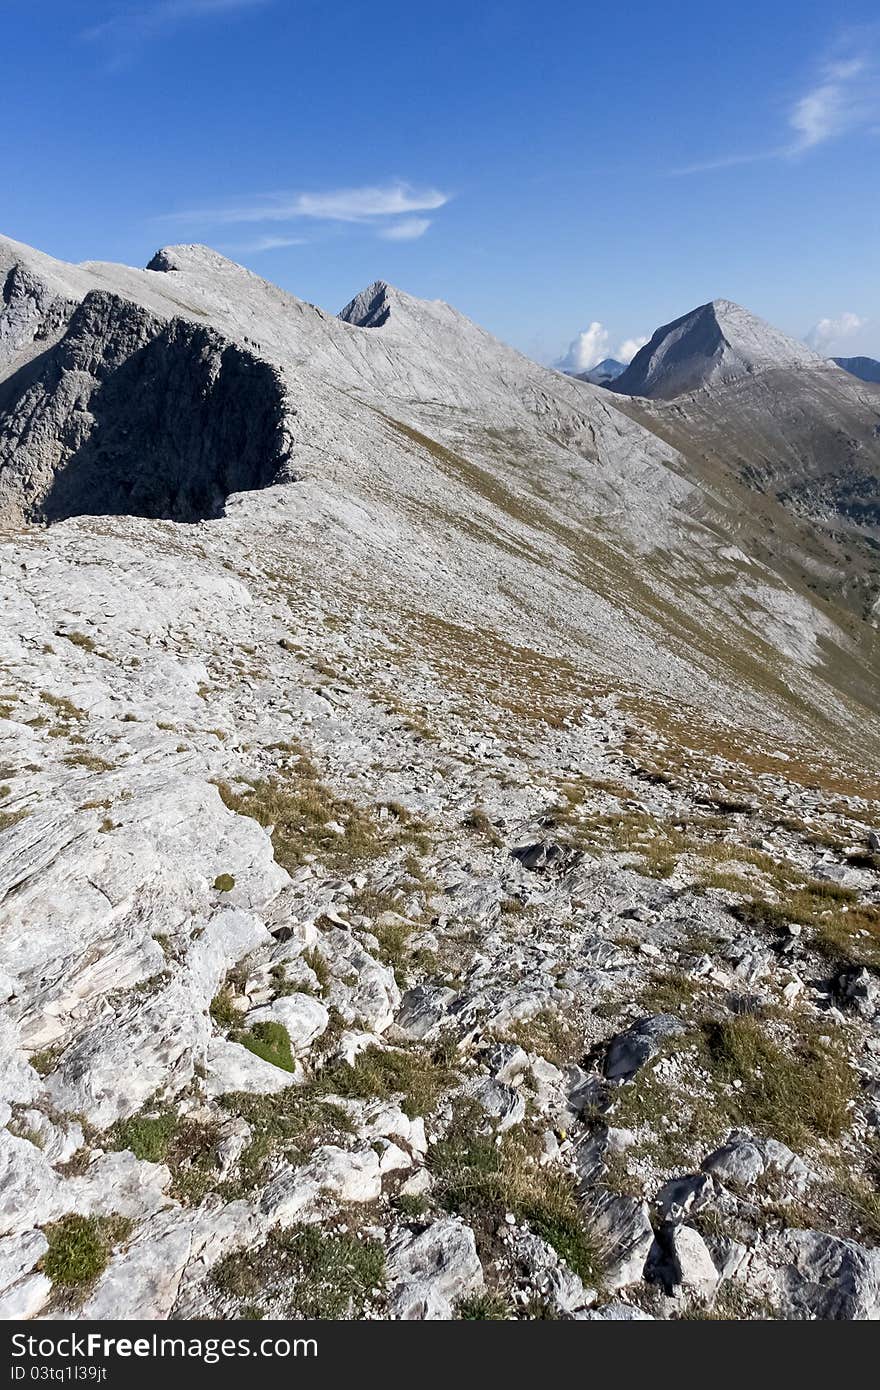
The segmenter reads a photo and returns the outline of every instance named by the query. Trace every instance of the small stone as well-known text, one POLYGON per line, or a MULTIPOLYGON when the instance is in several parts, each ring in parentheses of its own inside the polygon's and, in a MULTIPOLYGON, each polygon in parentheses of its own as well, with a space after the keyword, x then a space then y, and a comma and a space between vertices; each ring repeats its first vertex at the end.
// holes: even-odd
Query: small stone
POLYGON ((718 1287, 719 1276, 706 1244, 698 1231, 685 1225, 674 1226, 669 1235, 669 1245, 675 1283, 702 1298, 710 1298, 718 1287))

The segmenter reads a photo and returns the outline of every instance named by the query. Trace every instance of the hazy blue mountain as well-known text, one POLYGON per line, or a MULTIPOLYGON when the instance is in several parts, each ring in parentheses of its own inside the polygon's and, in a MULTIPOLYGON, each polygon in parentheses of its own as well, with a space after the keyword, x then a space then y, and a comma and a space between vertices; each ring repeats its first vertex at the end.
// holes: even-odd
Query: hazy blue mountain
POLYGON ((845 371, 863 381, 874 383, 880 383, 880 361, 864 356, 858 356, 849 358, 836 357, 831 359, 834 363, 845 371))

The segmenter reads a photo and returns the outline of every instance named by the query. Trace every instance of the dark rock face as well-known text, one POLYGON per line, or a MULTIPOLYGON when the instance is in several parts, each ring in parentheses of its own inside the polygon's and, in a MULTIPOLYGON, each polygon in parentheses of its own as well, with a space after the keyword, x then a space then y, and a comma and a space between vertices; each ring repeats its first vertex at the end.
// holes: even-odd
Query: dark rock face
POLYGON ((0 510, 49 523, 79 514, 123 514, 191 521, 220 516, 229 493, 266 487, 277 478, 287 460, 284 388, 275 368, 213 331, 179 319, 166 322, 111 294, 98 291, 89 294, 70 316, 66 332, 57 344, 0 386, 0 510))
POLYGON ((348 303, 339 313, 339 318, 356 326, 367 328, 380 328, 385 325, 391 314, 390 296, 389 287, 383 282, 375 282, 348 303))

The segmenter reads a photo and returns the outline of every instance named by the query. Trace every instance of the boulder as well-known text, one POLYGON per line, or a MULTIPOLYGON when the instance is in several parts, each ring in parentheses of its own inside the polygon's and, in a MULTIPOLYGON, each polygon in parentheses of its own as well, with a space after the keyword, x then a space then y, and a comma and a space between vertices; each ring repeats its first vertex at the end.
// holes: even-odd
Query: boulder
POLYGON ((612 1290, 624 1287, 641 1279, 654 1237, 647 1204, 637 1199, 603 1193, 591 1202, 587 1212, 587 1221, 600 1246, 604 1258, 605 1270, 603 1281, 605 1287, 612 1290))
POLYGON ((293 1053, 300 1054, 307 1052, 310 1047, 325 1031, 329 1022, 329 1013, 324 1004, 310 994, 294 993, 273 1000, 269 1005, 252 1010, 247 1016, 247 1026, 260 1021, 273 1021, 282 1025, 287 1031, 293 1053))
POLYGON ((880 1320, 880 1250, 868 1248, 851 1240, 809 1230, 793 1230, 785 1233, 779 1242, 779 1253, 786 1262, 777 1274, 777 1283, 783 1314, 791 1318, 834 1320, 880 1320))
POLYGON ((405 1233, 391 1248, 386 1264, 391 1316, 402 1320, 442 1320, 454 1318, 456 1301, 484 1289, 484 1275, 477 1253, 473 1231, 458 1218, 448 1217, 435 1222, 419 1234, 405 1233))

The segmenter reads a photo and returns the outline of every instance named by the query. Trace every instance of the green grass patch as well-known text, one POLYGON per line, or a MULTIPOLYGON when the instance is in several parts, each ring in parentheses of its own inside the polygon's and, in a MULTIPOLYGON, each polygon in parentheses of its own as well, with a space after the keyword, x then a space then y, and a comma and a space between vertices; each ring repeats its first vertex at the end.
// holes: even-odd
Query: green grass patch
POLYGON ((788 890, 774 904, 758 897, 734 906, 731 910, 740 921, 753 928, 783 931, 793 922, 810 927, 812 945, 829 959, 864 966, 874 970, 880 969, 880 905, 860 902, 857 892, 837 884, 814 880, 788 890))
POLYGON ((130 1232, 132 1223, 124 1218, 71 1215, 43 1229, 48 1242, 48 1249, 41 1263, 43 1271, 54 1284, 69 1288, 91 1284, 106 1268, 114 1246, 124 1241, 130 1232))
POLYGON ((288 1072, 295 1071, 295 1064, 291 1049, 289 1033, 283 1025, 275 1021, 265 1020, 254 1024, 250 1031, 235 1033, 232 1039, 265 1061, 288 1072))
POLYGON ((748 1015, 721 1019, 702 1019, 683 1036, 668 1040, 665 1053, 681 1055, 683 1063, 680 1085, 658 1077, 653 1066, 646 1066, 615 1094, 610 1113, 612 1123, 644 1135, 634 1152, 644 1151, 664 1170, 685 1170, 701 1153, 718 1144, 732 1128, 744 1127, 801 1151, 821 1140, 837 1140, 850 1124, 849 1104, 857 1093, 857 1079, 848 1061, 843 1043, 831 1028, 796 1016, 782 1020, 748 1015))
POLYGON ((240 1021, 240 1013, 234 1008, 232 991, 228 986, 224 986, 214 997, 211 1002, 209 1011, 212 1019, 216 1026, 227 1029, 234 1027, 240 1021))
POLYGON ((320 951, 314 946, 303 951, 301 958, 306 965, 310 968, 317 978, 319 991, 322 996, 326 994, 331 978, 331 972, 327 961, 320 951))
POLYGON ((173 1111, 167 1110, 154 1115, 141 1115, 117 1122, 111 1133, 112 1148, 119 1150, 129 1150, 140 1160, 156 1163, 164 1162, 177 1125, 177 1116, 173 1111))
POLYGON ((455 1307, 460 1320, 509 1320, 512 1316, 511 1308, 507 1300, 499 1294, 485 1292, 460 1299, 455 1307))
POLYGON ((702 1025, 702 1050, 714 1079, 723 1084, 742 1083, 726 1104, 732 1124, 745 1124, 796 1148, 821 1139, 838 1139, 849 1124, 848 1103, 856 1094, 856 1078, 839 1043, 824 1041, 816 1029, 805 1030, 788 1049, 771 1040, 760 1018, 742 1016, 702 1025))
POLYGON ((57 1046, 40 1050, 30 1056, 30 1063, 40 1076, 45 1077, 55 1070, 61 1051, 57 1046))
POLYGON ((494 1135, 480 1135, 476 1128, 485 1118, 469 1104, 460 1105, 448 1134, 429 1150, 428 1161, 438 1183, 438 1196, 443 1206, 479 1226, 497 1228, 509 1212, 549 1243, 584 1282, 594 1287, 601 1282, 602 1262, 600 1250, 582 1215, 573 1178, 566 1172, 547 1165, 541 1168, 524 1132, 507 1131, 497 1143, 494 1135))
POLYGON ((382 1293, 385 1276, 384 1250, 377 1241, 351 1233, 330 1233, 309 1224, 271 1233, 265 1245, 258 1251, 237 1252, 221 1260, 212 1272, 212 1282, 222 1293, 247 1301, 258 1295, 263 1300, 283 1302, 283 1315, 311 1320, 361 1319, 367 1309, 382 1293))
POLYGON ((340 1137, 353 1132, 353 1123, 345 1111, 311 1085, 289 1087, 276 1095, 264 1096, 234 1092, 221 1096, 220 1103, 224 1109, 245 1119, 251 1128, 251 1139, 240 1160, 238 1179, 224 1189, 230 1197, 240 1196, 260 1185, 268 1162, 276 1155, 282 1153, 293 1162, 303 1161, 315 1146, 328 1142, 339 1142, 340 1137))
POLYGON ((316 1082, 322 1090, 344 1098, 365 1100, 400 1096, 400 1107, 411 1117, 427 1115, 433 1110, 444 1090, 456 1084, 460 1078, 457 1072, 440 1056, 417 1051, 387 1050, 371 1045, 356 1058, 353 1064, 342 1062, 331 1065, 323 1070, 316 1082))
POLYGON ((257 820, 263 826, 272 826, 272 842, 276 861, 289 871, 300 867, 309 855, 319 855, 331 867, 370 859, 382 852, 383 846, 378 822, 370 812, 335 794, 316 778, 310 764, 301 759, 297 766, 298 777, 291 783, 273 779, 255 782, 239 793, 224 783, 219 786, 221 797, 229 809, 257 820), (328 822, 335 822, 344 828, 341 835, 328 828, 328 822))
POLYGON ((413 924, 403 919, 373 925, 372 930, 378 943, 379 959, 385 964, 391 966, 399 983, 402 981, 407 954, 407 942, 413 930, 413 924))
POLYGON ((562 1066, 577 1060, 583 1050, 583 1033, 573 1022, 552 1009, 544 1009, 528 1018, 516 1021, 504 1030, 504 1039, 520 1046, 527 1052, 538 1055, 557 1066, 562 1066))

